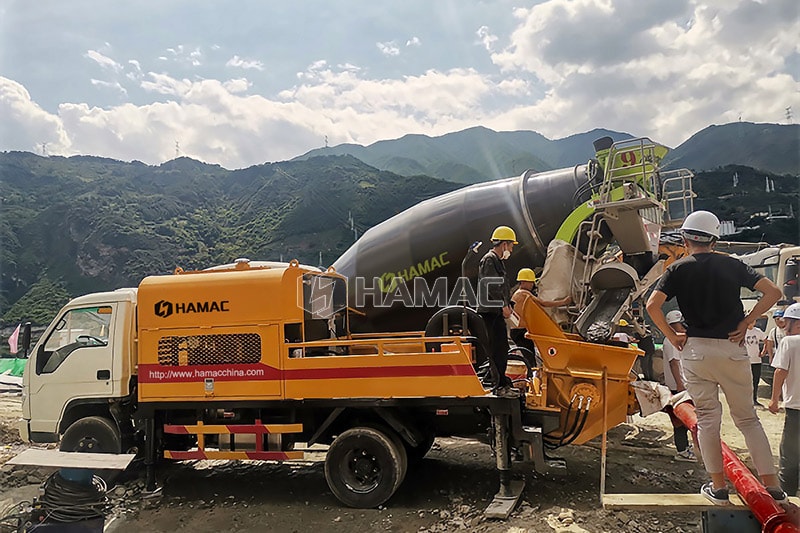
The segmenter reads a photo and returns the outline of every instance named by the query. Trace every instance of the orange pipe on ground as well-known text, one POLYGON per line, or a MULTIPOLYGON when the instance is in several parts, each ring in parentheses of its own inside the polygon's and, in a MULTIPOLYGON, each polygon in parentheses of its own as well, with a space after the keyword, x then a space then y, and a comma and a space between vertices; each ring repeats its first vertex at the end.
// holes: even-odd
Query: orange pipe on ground
MULTIPOLYGON (((759 481, 739 458, 725 443, 721 441, 724 469, 725 475, 734 485, 738 494, 747 505, 755 517, 762 525, 762 532, 767 533, 800 533, 800 529, 797 524, 793 523, 787 510, 774 500, 759 481)), ((696 413, 694 405, 689 402, 683 402, 673 408, 674 413, 692 433, 696 443, 697 423, 696 413)), ((791 503, 787 505, 794 508, 792 514, 797 515, 798 510, 795 505, 791 503)))

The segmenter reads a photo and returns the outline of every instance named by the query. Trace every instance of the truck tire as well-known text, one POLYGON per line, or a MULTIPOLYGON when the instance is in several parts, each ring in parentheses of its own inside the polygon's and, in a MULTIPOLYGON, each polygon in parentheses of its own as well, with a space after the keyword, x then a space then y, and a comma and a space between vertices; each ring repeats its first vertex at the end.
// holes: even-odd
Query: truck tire
POLYGON ((115 424, 107 418, 98 416, 90 416, 78 420, 68 427, 61 440, 59 450, 66 451, 96 453, 114 453, 118 454, 122 452, 121 436, 115 424))
POLYGON ((386 502, 395 492, 404 478, 407 461, 404 447, 380 430, 370 427, 356 427, 343 432, 332 443, 327 453, 324 467, 326 480, 332 492, 343 504, 356 508, 374 508, 386 502))
MULTIPOLYGON (((99 416, 90 416, 78 420, 68 427, 61 440, 59 447, 59 451, 95 453, 112 453, 117 454, 122 453, 122 438, 116 425, 107 418, 99 416)), ((99 469, 93 473, 102 478, 110 488, 122 472, 117 470, 99 469)))

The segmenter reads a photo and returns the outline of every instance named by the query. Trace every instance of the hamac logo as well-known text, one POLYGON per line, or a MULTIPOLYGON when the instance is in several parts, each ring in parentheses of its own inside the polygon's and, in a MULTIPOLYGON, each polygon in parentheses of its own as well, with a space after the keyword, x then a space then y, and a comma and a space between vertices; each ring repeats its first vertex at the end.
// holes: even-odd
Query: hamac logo
POLYGON ((170 301, 161 300, 155 303, 154 309, 156 316, 164 318, 168 317, 173 314, 173 305, 170 301))

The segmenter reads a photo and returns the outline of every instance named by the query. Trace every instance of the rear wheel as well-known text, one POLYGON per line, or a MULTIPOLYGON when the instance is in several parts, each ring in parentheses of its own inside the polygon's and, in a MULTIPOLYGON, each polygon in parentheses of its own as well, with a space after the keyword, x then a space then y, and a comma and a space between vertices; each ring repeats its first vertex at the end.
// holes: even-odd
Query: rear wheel
POLYGON ((405 448, 390 436, 377 429, 369 427, 356 427, 341 433, 333 442, 328 451, 325 462, 325 476, 330 489, 339 500, 346 505, 357 508, 374 508, 386 502, 398 488, 405 475, 407 461, 405 448))

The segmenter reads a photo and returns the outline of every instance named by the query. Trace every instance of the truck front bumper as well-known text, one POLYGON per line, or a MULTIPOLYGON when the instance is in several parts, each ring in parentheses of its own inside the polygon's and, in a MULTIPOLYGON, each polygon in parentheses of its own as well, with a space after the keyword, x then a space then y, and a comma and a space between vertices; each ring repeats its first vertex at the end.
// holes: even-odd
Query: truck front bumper
POLYGON ((29 420, 24 419, 20 419, 18 423, 18 428, 21 440, 24 442, 30 442, 30 437, 29 420))

